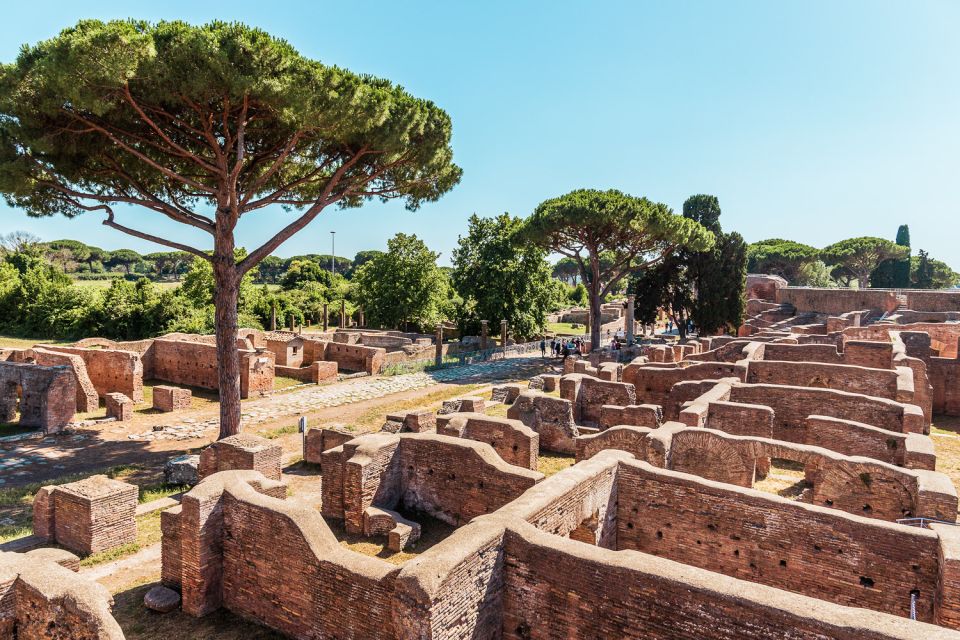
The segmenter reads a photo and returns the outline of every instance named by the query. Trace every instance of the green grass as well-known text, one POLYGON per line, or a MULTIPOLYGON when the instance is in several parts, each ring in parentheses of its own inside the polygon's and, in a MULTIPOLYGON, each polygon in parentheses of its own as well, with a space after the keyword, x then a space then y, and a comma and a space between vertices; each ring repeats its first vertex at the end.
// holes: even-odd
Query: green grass
POLYGON ((0 348, 14 348, 21 349, 30 348, 38 344, 68 344, 64 341, 39 337, 21 337, 6 335, 0 335, 0 348))
POLYGON ((272 429, 257 433, 262 437, 271 440, 280 438, 287 435, 298 433, 298 424, 294 424, 272 429))
POLYGON ((586 331, 585 325, 578 325, 575 329, 572 323, 547 323, 546 328, 547 332, 564 335, 584 335, 586 331))
MULTIPOLYGON (((78 287, 90 289, 104 289, 109 288, 114 279, 104 279, 100 280, 74 280, 73 285, 78 287)), ((163 290, 174 289, 178 288, 181 284, 181 282, 175 281, 162 281, 160 282, 153 282, 153 284, 163 290)))
POLYGON ((274 390, 280 390, 304 384, 303 381, 289 377, 278 375, 274 377, 274 390))

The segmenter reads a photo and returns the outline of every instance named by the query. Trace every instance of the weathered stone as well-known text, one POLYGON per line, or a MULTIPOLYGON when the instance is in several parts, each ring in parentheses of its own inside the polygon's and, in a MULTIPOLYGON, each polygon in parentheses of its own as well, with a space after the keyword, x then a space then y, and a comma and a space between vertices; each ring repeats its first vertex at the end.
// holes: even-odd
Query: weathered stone
POLYGON ((179 594, 172 589, 161 585, 157 585, 148 590, 144 597, 144 604, 147 608, 160 613, 168 613, 174 611, 179 607, 181 599, 179 594))
POLYGON ((165 483, 173 485, 184 485, 193 486, 199 482, 199 471, 200 455, 182 455, 171 459, 166 462, 164 469, 165 483))

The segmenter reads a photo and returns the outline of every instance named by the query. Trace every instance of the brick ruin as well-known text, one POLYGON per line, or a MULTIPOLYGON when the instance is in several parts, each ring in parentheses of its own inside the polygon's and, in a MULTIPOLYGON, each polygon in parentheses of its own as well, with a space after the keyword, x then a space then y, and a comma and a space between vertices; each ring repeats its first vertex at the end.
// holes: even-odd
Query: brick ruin
POLYGON ((24 640, 123 640, 124 635, 111 613, 112 598, 105 587, 76 575, 78 564, 76 557, 45 548, 26 553, 12 553, 0 552, 0 637, 24 640))
MULTIPOLYGON (((562 375, 538 376, 527 389, 512 384, 494 389, 491 400, 466 396, 446 403, 439 412, 415 409, 386 417, 383 432, 361 435, 325 427, 304 433, 304 458, 322 478, 320 506, 288 499, 277 446, 246 434, 222 441, 201 453, 201 482, 162 515, 162 581, 181 593, 183 612, 198 617, 222 608, 291 637, 405 639, 624 637, 700 639, 755 638, 960 638, 960 536, 957 489, 939 467, 929 428, 934 414, 949 413, 960 396, 954 377, 960 324, 952 324, 955 298, 925 295, 912 298, 921 310, 906 310, 897 292, 789 292, 777 278, 751 276, 751 317, 740 336, 709 337, 686 345, 652 345, 628 365, 569 360, 562 375), (421 534, 419 520, 429 516, 454 528, 448 536, 400 565, 343 547, 335 528, 353 535, 385 538, 390 551, 410 550, 421 534), (536 469, 543 454, 575 456, 575 463, 547 478, 536 469), (781 490, 767 485, 776 476, 792 484, 781 490)), ((308 338, 278 341, 277 366, 301 369, 320 348, 308 338)))
POLYGON ((43 487, 35 494, 33 512, 33 529, 34 535, 80 554, 88 555, 135 542, 137 538, 136 511, 138 500, 138 490, 136 486, 99 475, 95 475, 73 483, 43 487))
POLYGON ((72 420, 77 410, 77 382, 69 366, 63 365, 46 366, 29 362, 20 362, 0 359, 0 423, 17 421, 20 426, 40 429, 45 433, 58 433, 72 420))

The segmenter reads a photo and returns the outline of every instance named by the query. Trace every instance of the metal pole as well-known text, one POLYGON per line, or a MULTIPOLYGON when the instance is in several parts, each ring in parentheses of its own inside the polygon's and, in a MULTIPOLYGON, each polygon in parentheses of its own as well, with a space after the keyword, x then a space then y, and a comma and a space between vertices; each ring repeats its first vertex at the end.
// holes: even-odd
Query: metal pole
POLYGON ((336 272, 335 269, 335 231, 331 231, 331 244, 332 248, 331 259, 331 270, 333 276, 336 272))

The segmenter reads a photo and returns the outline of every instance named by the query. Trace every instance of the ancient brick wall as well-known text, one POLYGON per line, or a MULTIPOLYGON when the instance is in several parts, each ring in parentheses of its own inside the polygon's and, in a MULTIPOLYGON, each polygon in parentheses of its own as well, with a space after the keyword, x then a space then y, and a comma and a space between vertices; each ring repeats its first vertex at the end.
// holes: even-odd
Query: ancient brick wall
POLYGON ((601 406, 606 405, 626 406, 637 404, 636 395, 633 384, 607 381, 582 374, 572 374, 561 377, 560 382, 560 394, 562 398, 571 402, 576 422, 597 425, 600 421, 601 406))
POLYGON ((89 377, 84 360, 80 356, 56 352, 37 347, 25 351, 23 355, 34 358, 36 364, 44 366, 69 366, 74 376, 76 385, 76 411, 81 412, 92 412, 97 410, 99 406, 99 395, 94 384, 89 377))
POLYGON ((764 274, 747 274, 746 278, 745 293, 747 300, 761 300, 773 303, 777 301, 777 292, 781 289, 788 286, 788 282, 780 276, 764 274))
POLYGON ((579 430, 574 420, 573 403, 566 399, 549 396, 537 391, 524 391, 508 409, 506 417, 518 420, 538 433, 541 449, 555 452, 573 454, 575 450, 574 440, 579 434, 579 430))
POLYGON ((6 361, 0 361, 0 422, 12 422, 19 410, 19 425, 26 427, 36 427, 47 433, 58 433, 72 420, 76 411, 76 398, 77 392, 76 379, 71 369, 66 366, 47 366, 6 361))
POLYGON ((123 640, 124 635, 111 613, 112 598, 106 588, 34 552, 24 554, 0 552, 0 637, 24 640, 123 640))
POLYGON ((811 362, 782 362, 770 360, 762 360, 749 362, 745 383, 756 383, 825 388, 896 400, 898 385, 898 373, 888 367, 882 369, 857 366, 811 362))
POLYGON ((934 470, 935 466, 935 458, 932 442, 929 437, 919 434, 896 433, 859 422, 815 415, 807 417, 807 429, 809 437, 819 446, 850 456, 859 456, 871 458, 892 464, 913 468, 934 470))
POLYGON ((843 356, 838 351, 835 345, 817 344, 799 344, 769 343, 764 346, 763 360, 817 362, 833 364, 844 364, 843 356))
POLYGON ((935 311, 939 312, 952 311, 960 311, 960 293, 953 291, 910 291, 906 293, 908 309, 918 311, 935 311))
POLYGON ((224 501, 223 531, 223 606, 233 612, 258 621, 291 637, 332 637, 382 639, 394 639, 391 602, 394 578, 399 568, 384 561, 360 555, 341 548, 331 532, 319 522, 319 515, 314 512, 307 515, 303 509, 286 509, 282 501, 257 497, 251 500, 228 495, 224 501))
POLYGON ((315 428, 308 429, 304 437, 304 446, 303 455, 304 461, 313 464, 322 465, 322 454, 327 451, 334 448, 339 447, 356 437, 358 434, 326 428, 315 428))
POLYGON ((101 398, 111 392, 123 393, 136 404, 143 403, 143 390, 144 368, 139 354, 131 351, 97 348, 84 348, 55 345, 44 345, 43 348, 49 351, 78 355, 84 360, 89 378, 101 398))
POLYGON ((587 638, 641 638, 652 640, 768 639, 773 638, 854 640, 909 637, 920 638, 945 632, 935 627, 883 614, 855 609, 795 595, 786 597, 781 590, 749 583, 695 568, 682 568, 667 560, 633 552, 617 552, 582 544, 538 531, 532 527, 508 527, 505 542, 502 638, 510 640, 541 640, 572 637, 587 638))
POLYGON ((430 434, 411 434, 404 438, 400 448, 401 488, 402 504, 407 508, 425 512, 441 520, 456 525, 462 525, 477 516, 494 511, 514 499, 543 478, 542 474, 504 463, 488 445, 430 434))
POLYGON ((338 368, 336 362, 320 361, 316 361, 304 367, 294 368, 284 366, 276 365, 274 369, 276 375, 296 379, 309 384, 321 384, 336 381, 338 374, 338 368))
POLYGON ((255 435, 242 433, 216 441, 201 451, 198 472, 200 479, 221 471, 240 470, 250 470, 259 472, 266 478, 277 481, 281 479, 282 446, 264 438, 255 435))
POLYGON ((487 443, 492 446, 499 456, 508 463, 530 469, 537 470, 539 446, 539 437, 537 433, 518 420, 491 417, 481 413, 457 413, 448 415, 448 419, 443 426, 437 426, 437 434, 465 438, 487 443))
POLYGON ((713 401, 708 404, 706 427, 735 435, 743 435, 769 438, 773 438, 773 428, 774 412, 770 407, 763 405, 746 404, 721 401, 713 401))
POLYGON ((599 428, 604 429, 619 425, 630 425, 652 427, 658 427, 663 422, 663 410, 659 405, 647 404, 622 406, 610 405, 601 405, 599 428))
POLYGON ((782 385, 753 384, 740 384, 732 386, 729 401, 770 406, 775 411, 774 428, 774 439, 791 442, 816 444, 808 433, 806 419, 812 413, 843 419, 854 420, 892 431, 922 433, 925 427, 922 412, 917 408, 890 400, 836 390, 782 385))
POLYGON ((386 352, 383 348, 335 342, 326 342, 314 341, 313 349, 314 359, 322 359, 338 363, 339 369, 351 372, 366 372, 372 374, 380 373, 382 369, 386 352), (320 358, 320 344, 323 344, 323 354, 320 358))
POLYGON ((844 364, 884 369, 892 368, 893 358, 893 344, 889 342, 862 340, 845 340, 843 349, 844 364))
POLYGON ((928 373, 933 388, 932 397, 933 412, 953 416, 960 415, 960 360, 932 357, 929 362, 928 373))
POLYGON ((839 315, 850 311, 867 309, 881 313, 894 311, 900 305, 895 292, 887 290, 871 289, 856 290, 852 289, 821 289, 794 287, 780 288, 778 295, 778 302, 793 305, 798 313, 811 312, 833 315, 839 315))
MULTIPOLYGON (((216 347, 205 342, 163 338, 154 340, 151 350, 153 365, 153 378, 175 384, 210 389, 218 389, 218 374, 216 352, 216 347)), ((241 398, 270 393, 273 387, 274 367, 274 355, 269 351, 261 353, 241 351, 241 398)))
POLYGON ((343 519, 348 531, 362 531, 364 509, 371 506, 392 509, 398 506, 415 511, 420 511, 459 527, 477 516, 494 511, 515 498, 543 478, 543 474, 506 463, 489 444, 465 439, 427 433, 396 434, 378 433, 359 437, 342 446, 327 451, 322 455, 325 482, 322 487, 323 515, 343 519))
POLYGON ((616 426, 595 434, 579 436, 576 440, 576 461, 580 462, 588 459, 605 450, 621 450, 632 454, 642 460, 647 459, 650 442, 648 435, 654 430, 648 427, 624 426, 616 426))
POLYGON ((639 463, 622 463, 618 479, 617 549, 631 549, 746 580, 762 583, 840 604, 865 608, 901 616, 910 616, 910 591, 918 588, 917 614, 920 621, 933 622, 938 573, 937 553, 939 545, 937 536, 928 530, 890 525, 757 492, 658 469, 639 463))
POLYGON ((681 381, 712 380, 733 377, 743 380, 746 374, 745 366, 724 362, 704 362, 685 367, 667 368, 642 366, 631 364, 624 368, 623 381, 635 385, 638 402, 667 406, 670 392, 674 384, 681 381))

